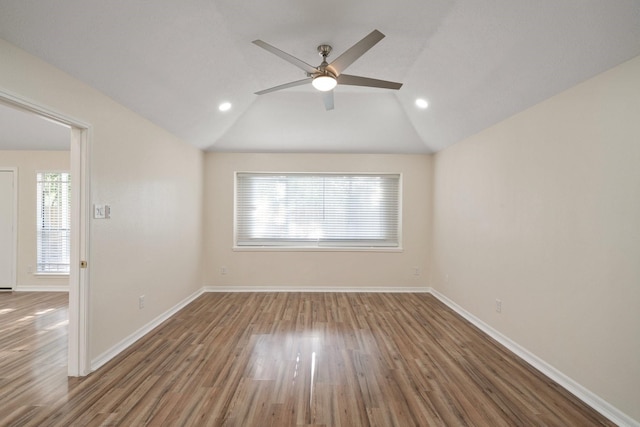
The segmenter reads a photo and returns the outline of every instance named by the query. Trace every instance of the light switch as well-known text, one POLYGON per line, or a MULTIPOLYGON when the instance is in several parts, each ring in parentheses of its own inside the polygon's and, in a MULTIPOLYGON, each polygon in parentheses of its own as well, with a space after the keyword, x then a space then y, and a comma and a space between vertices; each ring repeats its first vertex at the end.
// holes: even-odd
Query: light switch
POLYGON ((110 205, 94 204, 94 212, 93 217, 96 219, 110 219, 111 217, 111 209, 110 205))
POLYGON ((105 217, 105 206, 103 205, 94 204, 94 218, 97 219, 104 219, 105 217))

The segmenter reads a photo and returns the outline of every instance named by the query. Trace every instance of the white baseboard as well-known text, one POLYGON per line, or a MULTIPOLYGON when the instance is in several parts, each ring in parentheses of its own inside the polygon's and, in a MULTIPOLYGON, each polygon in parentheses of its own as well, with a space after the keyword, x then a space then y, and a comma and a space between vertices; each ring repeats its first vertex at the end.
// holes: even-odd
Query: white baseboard
POLYGON ((92 372, 98 369, 137 341, 181 309, 193 301, 203 293, 203 289, 200 289, 154 319, 150 322, 127 337, 91 361, 90 370, 92 372))
POLYGON ((428 293, 430 288, 426 286, 416 287, 328 287, 324 286, 302 287, 273 287, 251 286, 206 286, 202 289, 206 292, 294 292, 331 292, 356 293, 360 292, 365 293, 428 293))
POLYGON ((46 285, 40 286, 22 285, 15 288, 14 291, 17 292, 69 292, 69 285, 45 286, 46 285))
POLYGON ((640 427, 640 423, 616 408, 612 405, 566 375, 484 322, 436 290, 429 288, 429 292, 446 305, 484 332, 548 377, 566 389, 578 398, 610 420, 620 426, 640 427))

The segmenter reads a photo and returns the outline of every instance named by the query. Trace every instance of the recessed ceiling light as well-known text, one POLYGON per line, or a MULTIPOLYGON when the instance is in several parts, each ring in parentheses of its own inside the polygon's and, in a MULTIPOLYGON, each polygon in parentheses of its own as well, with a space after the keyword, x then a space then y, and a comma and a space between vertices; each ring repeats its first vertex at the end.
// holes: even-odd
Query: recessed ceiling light
POLYGON ((224 112, 230 110, 231 106, 231 103, 227 102, 226 102, 219 104, 219 110, 224 112))
POLYGON ((420 98, 419 98, 417 99, 416 99, 415 103, 418 108, 425 109, 429 106, 428 101, 424 99, 420 98))

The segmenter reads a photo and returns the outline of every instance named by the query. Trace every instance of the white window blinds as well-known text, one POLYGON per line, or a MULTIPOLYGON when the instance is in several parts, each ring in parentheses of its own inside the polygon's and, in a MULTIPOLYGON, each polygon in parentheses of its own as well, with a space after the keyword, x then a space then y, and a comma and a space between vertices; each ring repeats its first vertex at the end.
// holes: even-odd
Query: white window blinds
POLYGON ((70 173, 48 172, 39 172, 36 177, 37 183, 37 273, 69 273, 70 269, 70 216, 71 208, 70 185, 70 173))
POLYGON ((333 247, 399 247, 400 191, 400 174, 342 174, 264 173, 236 173, 236 198, 235 202, 236 246, 333 247))

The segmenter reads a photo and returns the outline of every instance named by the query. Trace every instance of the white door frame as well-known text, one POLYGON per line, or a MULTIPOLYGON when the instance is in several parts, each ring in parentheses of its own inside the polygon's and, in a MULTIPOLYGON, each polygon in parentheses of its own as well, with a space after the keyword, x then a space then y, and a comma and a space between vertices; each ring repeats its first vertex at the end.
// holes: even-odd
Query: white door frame
POLYGON ((12 229, 12 249, 11 280, 11 290, 15 290, 17 277, 17 242, 18 220, 18 169, 15 167, 4 167, 0 164, 0 172, 12 172, 13 184, 12 204, 13 208, 12 229))
POLYGON ((90 207, 90 150, 92 135, 92 127, 88 124, 16 94, 10 93, 0 88, 0 103, 31 113, 69 127, 71 131, 70 156, 71 174, 74 183, 71 187, 72 204, 71 221, 71 243, 69 287, 69 309, 68 376, 83 376, 90 373, 89 352, 88 316, 89 302, 89 262, 90 236, 89 229, 90 207), (81 269, 81 261, 86 262, 88 266, 81 269))

